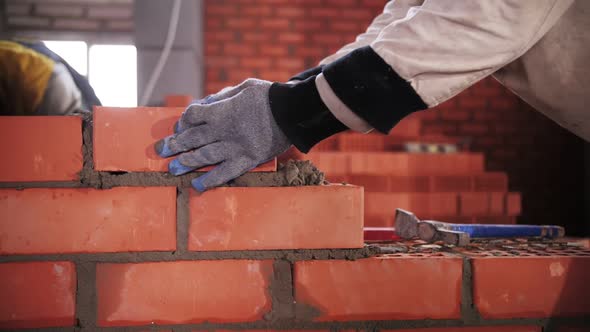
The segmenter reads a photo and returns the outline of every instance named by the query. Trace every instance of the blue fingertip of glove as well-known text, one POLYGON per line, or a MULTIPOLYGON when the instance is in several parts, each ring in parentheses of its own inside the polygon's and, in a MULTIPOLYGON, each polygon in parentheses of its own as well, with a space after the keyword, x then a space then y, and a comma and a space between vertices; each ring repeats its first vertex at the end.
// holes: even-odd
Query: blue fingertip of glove
POLYGON ((179 133, 181 131, 180 126, 180 124, 178 120, 174 125, 173 129, 174 133, 179 133))
POLYGON ((205 174, 201 176, 192 180, 191 183, 194 188, 198 191, 202 193, 202 192, 206 191, 206 189, 202 182, 206 178, 208 174, 205 174))
POLYGON ((168 168, 170 173, 176 176, 179 175, 185 174, 194 170, 194 168, 192 167, 185 166, 180 163, 178 159, 174 159, 169 163, 168 168))
POLYGON ((165 158, 169 157, 175 154, 175 153, 171 151, 167 143, 167 139, 166 138, 156 142, 155 146, 155 150, 158 155, 165 158))

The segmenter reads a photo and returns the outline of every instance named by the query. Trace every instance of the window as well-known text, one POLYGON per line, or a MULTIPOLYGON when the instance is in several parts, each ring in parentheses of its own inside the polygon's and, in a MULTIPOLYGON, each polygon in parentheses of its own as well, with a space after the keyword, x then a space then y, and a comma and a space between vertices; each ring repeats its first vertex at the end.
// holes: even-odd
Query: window
POLYGON ((103 105, 110 106, 137 106, 137 77, 136 50, 135 46, 129 45, 94 45, 90 47, 89 56, 89 81, 103 105))
POLYGON ((43 41, 50 49, 59 55, 81 74, 87 76, 91 85, 103 105, 110 106, 132 107, 137 105, 137 59, 135 45, 113 45, 91 44, 89 48, 87 43, 83 41, 43 41))

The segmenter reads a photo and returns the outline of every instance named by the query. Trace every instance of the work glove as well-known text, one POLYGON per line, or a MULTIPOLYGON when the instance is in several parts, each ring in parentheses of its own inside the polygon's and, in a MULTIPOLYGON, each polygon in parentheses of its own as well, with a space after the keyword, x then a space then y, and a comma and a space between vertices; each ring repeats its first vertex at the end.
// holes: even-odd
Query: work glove
POLYGON ((193 187, 201 192, 228 182, 260 164, 265 162, 284 152, 293 144, 302 152, 308 152, 312 146, 323 139, 348 128, 335 118, 321 100, 315 86, 315 75, 302 82, 293 84, 284 84, 255 79, 249 79, 237 86, 223 90, 216 94, 204 98, 189 106, 175 126, 175 134, 165 138, 155 144, 156 152, 163 157, 178 156, 169 163, 169 171, 174 175, 180 175, 208 165, 217 165, 214 169, 192 181, 193 187))
POLYGON ((225 183, 283 152, 292 145, 276 123, 270 109, 268 93, 272 83, 267 81, 250 79, 237 86, 206 98, 201 102, 190 105, 175 126, 176 133, 156 143, 156 150, 160 156, 167 157, 181 153, 169 163, 169 171, 174 175, 180 175, 208 165, 217 165, 214 169, 192 181, 193 187, 201 192, 225 183))

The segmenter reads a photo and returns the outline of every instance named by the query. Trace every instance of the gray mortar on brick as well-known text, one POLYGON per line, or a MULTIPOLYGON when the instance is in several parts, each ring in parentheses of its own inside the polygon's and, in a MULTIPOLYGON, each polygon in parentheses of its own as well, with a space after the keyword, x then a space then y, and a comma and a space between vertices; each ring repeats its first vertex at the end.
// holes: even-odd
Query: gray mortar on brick
POLYGON ((479 313, 475 307, 473 297, 473 290, 472 279, 473 281, 472 259, 463 256, 462 286, 461 284, 461 312, 463 319, 465 323, 472 323, 481 320, 479 313))
POLYGON ((189 189, 183 188, 177 188, 177 204, 176 208, 177 212, 176 219, 177 220, 176 229, 177 233, 176 238, 176 253, 184 253, 188 251, 188 231, 190 222, 189 218, 189 189))
POLYGON ((230 251, 204 251, 196 252, 194 251, 156 252, 96 253, 47 254, 40 255, 36 254, 24 255, 4 255, 0 256, 0 263, 13 262, 48 261, 72 261, 77 263, 92 262, 131 263, 144 262, 175 261, 182 260, 210 260, 243 259, 263 260, 272 259, 285 260, 290 262, 306 260, 354 260, 371 257, 379 254, 379 248, 372 246, 365 246, 364 248, 356 249, 307 249, 285 250, 252 250, 230 251))
POLYGON ((81 328, 92 328, 96 327, 96 317, 95 310, 97 301, 96 296, 95 284, 96 278, 96 264, 91 262, 85 262, 76 264, 76 276, 77 280, 76 301, 76 325, 81 328))

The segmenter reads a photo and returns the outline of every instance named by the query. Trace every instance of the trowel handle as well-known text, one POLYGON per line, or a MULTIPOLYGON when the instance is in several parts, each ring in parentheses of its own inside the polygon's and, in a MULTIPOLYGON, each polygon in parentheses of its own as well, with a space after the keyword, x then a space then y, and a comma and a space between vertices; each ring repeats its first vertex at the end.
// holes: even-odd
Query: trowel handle
POLYGON ((471 238, 503 238, 526 237, 539 237, 552 239, 565 236, 565 232, 564 228, 560 226, 550 225, 510 225, 492 224, 488 225, 476 224, 446 224, 442 228, 469 234, 471 238))

